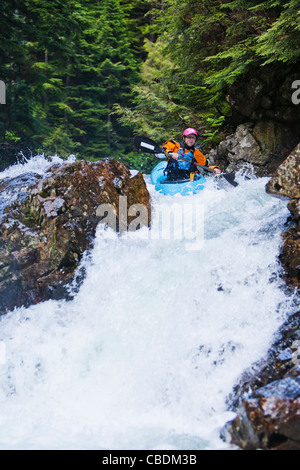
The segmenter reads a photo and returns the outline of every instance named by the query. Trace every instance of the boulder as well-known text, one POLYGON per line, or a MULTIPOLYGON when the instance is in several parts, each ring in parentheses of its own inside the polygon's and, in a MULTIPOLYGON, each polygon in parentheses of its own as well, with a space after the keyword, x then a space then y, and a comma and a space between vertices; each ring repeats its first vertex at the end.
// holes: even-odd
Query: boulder
POLYGON ((300 231, 295 228, 296 227, 292 227, 282 234, 283 241, 283 245, 279 257, 280 261, 284 267, 285 275, 285 280, 288 285, 296 287, 299 291, 300 285, 300 231))
POLYGON ((285 270, 285 274, 287 282, 299 288, 300 284, 300 144, 298 144, 288 157, 280 166, 266 185, 266 191, 275 196, 289 198, 288 208, 291 214, 291 221, 290 226, 287 231, 283 233, 283 244, 279 258, 283 265, 285 270))
POLYGON ((286 159, 278 168, 266 186, 267 192, 274 195, 286 197, 292 199, 300 199, 300 142, 290 154, 286 159))
POLYGON ((246 370, 235 388, 234 396, 231 402, 231 408, 237 415, 232 421, 228 422, 222 431, 223 438, 242 449, 247 450, 259 449, 286 450, 300 450, 300 329, 300 317, 298 311, 283 324, 278 333, 276 342, 272 345, 267 356, 246 370))
POLYGON ((296 141, 294 135, 287 126, 270 120, 255 123, 249 122, 238 125, 234 133, 230 135, 214 149, 207 154, 207 158, 211 161, 219 164, 222 168, 226 167, 227 171, 239 170, 250 165, 257 176, 265 176, 273 174, 278 167, 287 157, 293 148, 299 142, 299 136, 296 141))
POLYGON ((232 438, 231 442, 246 450, 263 449, 292 450, 300 450, 300 375, 293 377, 287 377, 258 389, 246 399, 243 400, 238 416, 231 422, 230 433, 232 438))
MULTIPOLYGON (((70 286, 84 253, 92 247, 97 226, 101 221, 106 222, 107 210, 111 209, 111 213, 115 216, 115 230, 120 230, 120 202, 124 211, 122 223, 123 231, 134 220, 135 216, 127 217, 129 208, 135 204, 141 204, 145 209, 144 214, 150 214, 150 198, 145 182, 141 173, 132 174, 124 165, 112 158, 104 161, 92 162, 80 161, 55 165, 42 177, 38 175, 24 175, 15 179, 2 181, 0 186, 2 201, 6 199, 6 206, 0 217, 0 314, 22 305, 27 306, 48 299, 70 298, 70 286)), ((140 218, 136 227, 149 224, 149 217, 140 218)))

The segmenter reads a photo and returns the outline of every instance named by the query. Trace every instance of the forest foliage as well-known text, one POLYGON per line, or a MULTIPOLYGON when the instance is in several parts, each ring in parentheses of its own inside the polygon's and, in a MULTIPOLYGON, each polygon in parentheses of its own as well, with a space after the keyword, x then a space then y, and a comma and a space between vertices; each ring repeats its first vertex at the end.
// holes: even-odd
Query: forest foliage
POLYGON ((154 161, 134 151, 132 140, 134 134, 145 134, 160 142, 179 135, 185 126, 197 127, 206 141, 214 142, 221 138, 224 126, 230 119, 231 110, 225 98, 226 88, 253 70, 272 64, 292 64, 300 61, 300 0, 214 0, 50 0, 2 0, 0 16, 0 79, 6 86, 6 104, 0 104, 0 167, 14 161, 18 152, 67 155, 72 154, 85 159, 118 158, 127 165, 148 171, 154 161))

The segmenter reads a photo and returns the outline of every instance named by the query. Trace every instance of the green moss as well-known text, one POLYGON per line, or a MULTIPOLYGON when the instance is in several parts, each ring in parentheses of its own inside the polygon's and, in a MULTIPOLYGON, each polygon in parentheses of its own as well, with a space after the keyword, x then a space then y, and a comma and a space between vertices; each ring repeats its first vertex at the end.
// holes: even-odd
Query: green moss
POLYGON ((39 225, 39 214, 30 207, 25 207, 23 213, 23 217, 21 218, 21 222, 25 225, 30 228, 33 228, 39 225))

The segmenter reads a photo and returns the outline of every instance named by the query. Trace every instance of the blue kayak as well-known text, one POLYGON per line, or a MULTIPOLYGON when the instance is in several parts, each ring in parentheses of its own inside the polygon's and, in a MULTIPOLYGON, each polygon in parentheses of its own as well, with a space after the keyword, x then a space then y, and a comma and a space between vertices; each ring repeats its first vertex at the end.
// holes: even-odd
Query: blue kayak
POLYGON ((194 180, 185 179, 173 181, 167 180, 164 170, 166 169, 167 163, 166 161, 161 161, 152 171, 150 176, 152 184, 155 186, 155 190, 162 193, 166 195, 171 195, 180 194, 184 196, 197 193, 204 189, 204 184, 206 183, 206 179, 201 175, 195 175, 194 180))

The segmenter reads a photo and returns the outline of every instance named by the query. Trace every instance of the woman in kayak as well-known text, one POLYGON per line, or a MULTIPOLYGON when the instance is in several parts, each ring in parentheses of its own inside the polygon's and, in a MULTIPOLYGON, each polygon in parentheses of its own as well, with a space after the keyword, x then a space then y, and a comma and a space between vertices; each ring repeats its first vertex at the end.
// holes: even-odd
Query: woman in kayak
MULTIPOLYGON (((201 153, 199 149, 195 148, 195 145, 198 135, 197 131, 192 128, 187 128, 183 133, 183 143, 179 143, 173 140, 168 141, 162 146, 169 156, 169 160, 166 171, 171 179, 185 178, 189 177, 197 172, 196 163, 208 167, 208 163, 206 157, 201 153)), ((209 166, 217 174, 221 173, 219 167, 215 166, 209 166)))

